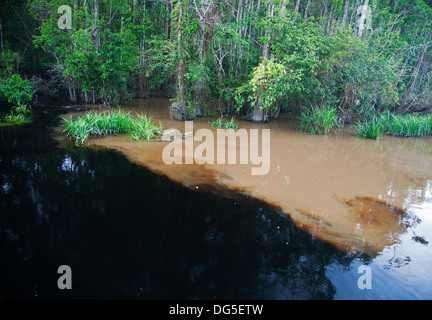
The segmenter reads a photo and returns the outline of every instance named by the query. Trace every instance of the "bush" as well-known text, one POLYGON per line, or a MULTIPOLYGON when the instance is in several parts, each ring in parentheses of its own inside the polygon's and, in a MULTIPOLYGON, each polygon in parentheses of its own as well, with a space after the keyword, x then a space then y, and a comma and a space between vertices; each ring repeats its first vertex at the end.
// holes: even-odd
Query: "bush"
POLYGON ((26 113, 28 110, 29 104, 33 97, 33 86, 30 80, 22 79, 20 75, 16 74, 11 77, 3 80, 0 84, 0 89, 1 93, 0 96, 4 97, 9 103, 12 103, 16 106, 14 110, 18 113, 26 113))

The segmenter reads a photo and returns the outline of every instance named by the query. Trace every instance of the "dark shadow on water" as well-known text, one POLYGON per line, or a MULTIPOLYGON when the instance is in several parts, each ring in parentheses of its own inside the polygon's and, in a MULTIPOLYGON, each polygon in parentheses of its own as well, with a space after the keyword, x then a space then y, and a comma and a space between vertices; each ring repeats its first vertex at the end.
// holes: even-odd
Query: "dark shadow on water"
POLYGON ((296 228, 286 215, 281 214, 277 209, 245 196, 231 199, 204 192, 195 192, 135 165, 118 153, 80 148, 60 149, 52 138, 50 128, 59 123, 55 112, 41 115, 31 124, 20 127, 0 128, 0 298, 9 299, 301 299, 333 299, 335 289, 325 273, 326 265, 336 262, 349 266, 352 257, 296 228), (57 286, 57 267, 68 264, 72 270, 72 290, 59 290, 57 286))

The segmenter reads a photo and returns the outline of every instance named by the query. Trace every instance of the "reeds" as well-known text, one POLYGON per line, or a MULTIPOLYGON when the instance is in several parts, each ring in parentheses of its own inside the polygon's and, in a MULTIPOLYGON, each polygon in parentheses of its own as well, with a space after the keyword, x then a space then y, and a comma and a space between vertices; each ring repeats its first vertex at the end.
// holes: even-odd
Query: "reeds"
POLYGON ((361 138, 368 139, 378 140, 380 137, 382 133, 383 129, 383 119, 379 116, 374 116, 369 119, 363 122, 358 122, 353 126, 355 129, 355 135, 361 138))
POLYGON ((387 110, 380 114, 375 115, 366 121, 358 122, 354 125, 356 132, 355 134, 362 138, 379 139, 383 134, 404 137, 415 137, 428 136, 432 135, 432 114, 426 115, 417 115, 413 114, 401 115, 396 115, 387 110))
POLYGON ((149 118, 145 115, 139 115, 134 119, 130 114, 123 111, 115 111, 96 113, 98 112, 90 111, 84 115, 74 119, 71 117, 62 119, 63 130, 69 136, 78 144, 84 144, 90 136, 117 134, 125 133, 130 135, 131 140, 150 140, 162 133, 162 127, 160 123, 159 126, 152 125, 151 118, 149 118))
POLYGON ((315 107, 311 109, 304 110, 301 112, 300 125, 299 129, 303 131, 308 132, 312 134, 327 134, 340 128, 341 126, 340 118, 337 113, 337 109, 333 107, 325 106, 321 108, 315 107))

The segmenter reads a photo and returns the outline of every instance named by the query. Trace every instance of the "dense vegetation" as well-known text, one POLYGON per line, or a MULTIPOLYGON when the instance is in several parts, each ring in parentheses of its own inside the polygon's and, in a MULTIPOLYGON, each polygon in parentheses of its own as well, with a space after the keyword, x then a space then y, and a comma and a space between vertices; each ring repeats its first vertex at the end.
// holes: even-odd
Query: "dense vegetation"
MULTIPOLYGON (((184 109, 188 117, 203 115, 219 108, 221 115, 238 113, 253 121, 266 121, 276 117, 282 109, 298 114, 305 130, 314 133, 326 133, 339 127, 341 123, 355 123, 359 136, 369 136, 361 132, 378 130, 377 123, 383 121, 381 113, 388 109, 394 115, 430 112, 432 106, 432 0, 165 0, 0 0, 0 30, 1 42, 0 67, 1 87, 7 87, 15 74, 32 81, 33 104, 49 97, 66 97, 73 103, 103 103, 112 107, 134 98, 165 94, 184 109), (58 23, 67 23, 59 5, 68 5, 71 9, 71 29, 60 29, 58 23)), ((23 100, 19 97, 8 99, 17 107, 28 102, 28 94, 23 100)), ((395 121, 389 132, 401 130, 395 121)), ((415 120, 402 117, 401 123, 415 120)))
POLYGON ((145 140, 150 140, 162 134, 162 125, 160 122, 159 126, 153 125, 151 119, 144 115, 139 115, 133 117, 128 113, 120 111, 112 111, 108 112, 103 112, 99 113, 95 112, 89 112, 82 116, 77 117, 75 119, 71 117, 62 119, 64 131, 74 140, 76 144, 84 144, 90 136, 98 136, 112 134, 119 134, 124 133, 129 134, 132 141, 145 140))

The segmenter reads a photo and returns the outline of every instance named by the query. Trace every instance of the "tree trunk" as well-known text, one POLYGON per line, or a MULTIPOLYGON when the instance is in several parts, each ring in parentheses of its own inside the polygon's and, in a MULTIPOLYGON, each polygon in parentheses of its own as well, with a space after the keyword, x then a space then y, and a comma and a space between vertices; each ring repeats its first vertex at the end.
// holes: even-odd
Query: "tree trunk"
MULTIPOLYGON (((144 97, 145 95, 146 80, 145 69, 145 50, 146 34, 145 29, 146 9, 146 0, 144 0, 143 3, 143 11, 142 22, 143 26, 142 29, 143 37, 142 35, 141 52, 140 70, 139 77, 139 81, 140 97, 144 97)), ((134 6, 135 8, 136 3, 135 1, 134 6)))
POLYGON ((185 68, 186 70, 185 61, 185 52, 183 40, 182 22, 183 16, 183 0, 179 0, 177 5, 178 7, 177 28, 176 28, 178 47, 177 47, 179 59, 177 66, 177 78, 178 82, 177 95, 177 101, 186 108, 185 89, 185 68))
POLYGON ((307 4, 305 9, 304 20, 307 20, 309 15, 308 14, 310 4, 310 0, 308 0, 307 4))
MULTIPOLYGON (((409 110, 409 106, 405 107, 406 104, 409 99, 409 97, 414 88, 416 83, 423 63, 424 57, 428 49, 428 45, 424 45, 420 50, 419 54, 419 58, 417 60, 417 64, 415 69, 413 75, 412 79, 400 103, 397 111, 399 112, 404 108, 406 109, 401 113, 405 113, 409 110)), ((431 40, 431 37, 429 37, 429 40, 431 40)))
MULTIPOLYGON (((200 80, 198 80, 195 85, 196 91, 196 107, 195 111, 197 116, 201 116, 202 114, 202 105, 201 98, 202 84, 200 80)), ((202 67, 203 65, 203 55, 204 35, 205 30, 204 32, 205 27, 201 28, 200 26, 199 37, 198 60, 199 66, 202 67)))
MULTIPOLYGON (((295 9, 294 9, 297 14, 299 11, 300 1, 302 0, 296 0, 296 2, 295 9)), ((294 21, 296 19, 295 17, 294 21)))
POLYGON ((349 9, 349 5, 350 1, 348 0, 346 0, 345 5, 345 9, 342 23, 344 28, 345 26, 346 28, 346 23, 349 9))
MULTIPOLYGON (((249 117, 249 120, 256 122, 262 122, 266 121, 265 117, 265 113, 261 106, 260 95, 265 92, 264 91, 264 87, 260 85, 260 91, 257 95, 256 102, 255 106, 251 113, 249 117)), ((269 59, 270 49, 270 41, 268 38, 271 36, 269 30, 266 30, 265 33, 266 42, 263 45, 262 56, 262 60, 264 61, 269 59)), ((268 6, 268 10, 267 14, 269 19, 273 18, 274 10, 274 5, 270 2, 268 6)))

